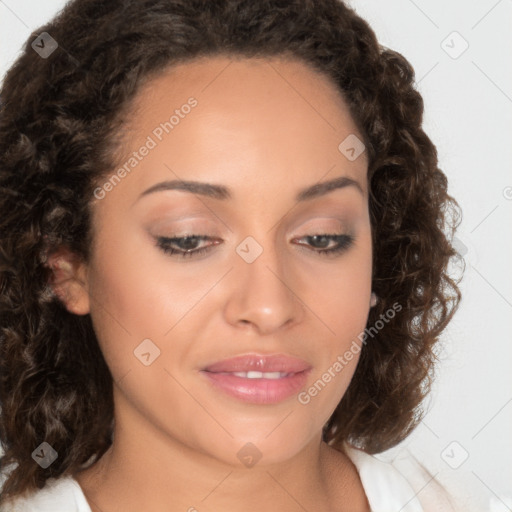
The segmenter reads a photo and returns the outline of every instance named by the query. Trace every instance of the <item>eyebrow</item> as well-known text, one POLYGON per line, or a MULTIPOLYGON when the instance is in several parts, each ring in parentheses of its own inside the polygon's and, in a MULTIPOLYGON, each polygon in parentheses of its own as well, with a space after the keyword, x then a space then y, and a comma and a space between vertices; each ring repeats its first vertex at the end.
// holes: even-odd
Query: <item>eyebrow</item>
MULTIPOLYGON (((222 200, 232 199, 232 195, 227 187, 222 185, 195 181, 174 180, 170 181, 163 181, 152 186, 142 193, 139 198, 155 192, 170 190, 179 190, 201 195, 215 199, 222 200)), ((341 176, 328 181, 318 183, 300 190, 296 195, 295 200, 299 202, 310 200, 323 196, 334 190, 349 187, 355 187, 364 197, 364 192, 360 184, 355 180, 346 176, 341 176)))

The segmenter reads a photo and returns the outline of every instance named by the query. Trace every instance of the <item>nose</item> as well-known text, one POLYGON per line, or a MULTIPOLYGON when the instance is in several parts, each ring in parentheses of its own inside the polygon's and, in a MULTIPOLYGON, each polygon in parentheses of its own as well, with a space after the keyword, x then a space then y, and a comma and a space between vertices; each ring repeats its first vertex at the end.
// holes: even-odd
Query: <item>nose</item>
POLYGON ((225 309, 226 320, 232 325, 239 326, 248 324, 261 335, 273 333, 283 328, 300 322, 304 314, 304 307, 301 295, 305 292, 300 285, 300 280, 294 276, 294 269, 292 265, 287 265, 287 256, 284 250, 277 248, 268 236, 264 244, 260 244, 254 239, 242 248, 236 256, 235 270, 232 274, 232 286, 225 309), (244 258, 243 250, 248 248, 247 255, 251 251, 262 252, 251 262, 251 258, 244 258))

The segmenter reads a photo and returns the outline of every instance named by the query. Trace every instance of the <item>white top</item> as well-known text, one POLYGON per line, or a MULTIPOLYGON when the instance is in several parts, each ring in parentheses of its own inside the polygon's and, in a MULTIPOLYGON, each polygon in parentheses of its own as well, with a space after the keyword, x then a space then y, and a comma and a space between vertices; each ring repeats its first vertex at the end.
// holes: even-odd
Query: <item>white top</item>
MULTIPOLYGON (((395 465, 381 460, 360 450, 347 446, 346 452, 358 470, 362 484, 369 502, 372 512, 439 512, 452 511, 446 496, 442 496, 440 489, 430 475, 424 473, 420 466, 412 459, 402 459, 400 470, 395 465)), ((0 512, 92 512, 78 482, 70 476, 55 479, 48 479, 44 488, 36 492, 29 498, 19 498, 10 506, 0 506, 0 512)), ((1 475, 0 491, 6 476, 1 475)))

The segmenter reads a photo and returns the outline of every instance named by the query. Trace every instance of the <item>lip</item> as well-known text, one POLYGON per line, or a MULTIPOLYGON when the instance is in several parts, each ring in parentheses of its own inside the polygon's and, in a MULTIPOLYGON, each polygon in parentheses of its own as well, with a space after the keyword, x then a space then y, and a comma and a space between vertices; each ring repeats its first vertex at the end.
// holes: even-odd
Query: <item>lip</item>
POLYGON ((246 372, 250 371, 271 372, 296 373, 310 369, 311 365, 304 360, 294 357, 281 354, 264 355, 258 354, 248 354, 232 358, 219 361, 204 368, 203 370, 214 373, 227 372, 246 372))
POLYGON ((210 365, 200 371, 214 388, 230 396, 245 402, 255 404, 273 404, 281 402, 296 394, 305 384, 312 366, 304 360, 281 354, 268 355, 250 354, 220 361, 210 365), (249 371, 267 373, 279 372, 287 375, 277 378, 250 378, 234 375, 234 373, 249 371))

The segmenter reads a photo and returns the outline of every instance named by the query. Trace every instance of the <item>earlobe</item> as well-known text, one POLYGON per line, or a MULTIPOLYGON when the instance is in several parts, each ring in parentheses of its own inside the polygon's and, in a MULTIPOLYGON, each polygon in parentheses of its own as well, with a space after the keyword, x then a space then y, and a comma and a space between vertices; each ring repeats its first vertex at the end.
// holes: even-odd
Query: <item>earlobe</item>
POLYGON ((77 315, 84 315, 90 313, 90 305, 87 279, 86 266, 75 253, 66 248, 62 248, 50 254, 45 265, 53 270, 48 283, 56 297, 61 301, 68 311, 77 315))

